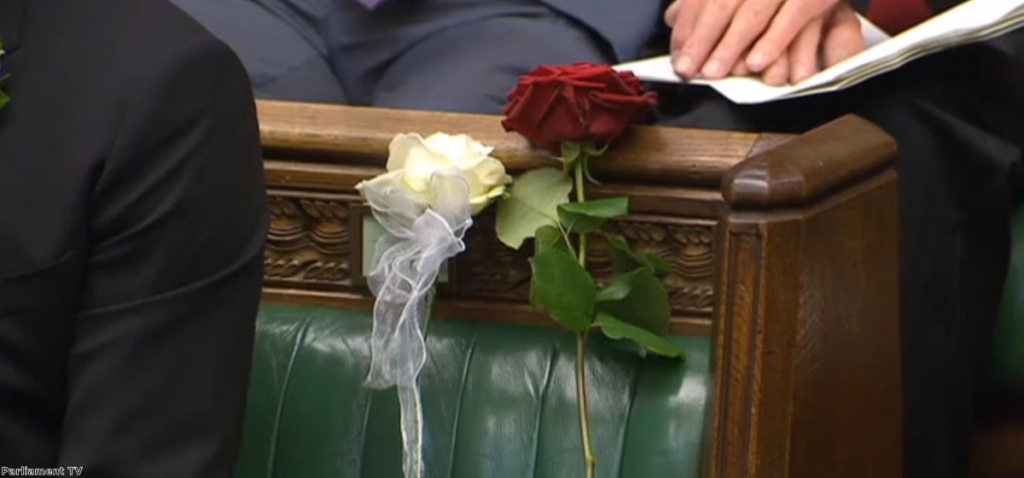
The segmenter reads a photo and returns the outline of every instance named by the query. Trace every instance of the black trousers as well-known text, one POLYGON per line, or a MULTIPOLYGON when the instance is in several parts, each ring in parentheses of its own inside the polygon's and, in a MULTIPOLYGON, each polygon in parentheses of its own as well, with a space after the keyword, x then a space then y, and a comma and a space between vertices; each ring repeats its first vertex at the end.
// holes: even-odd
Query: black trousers
POLYGON ((664 96, 663 125, 752 131, 803 132, 851 112, 884 127, 898 142, 897 168, 900 176, 901 264, 906 455, 907 478, 941 478, 966 476, 974 401, 984 385, 989 340, 1006 273, 1010 247, 1009 214, 1024 190, 1021 154, 1024 140, 1024 41, 1024 34, 950 51, 921 60, 847 91, 763 105, 733 105, 705 87, 685 86, 664 96))

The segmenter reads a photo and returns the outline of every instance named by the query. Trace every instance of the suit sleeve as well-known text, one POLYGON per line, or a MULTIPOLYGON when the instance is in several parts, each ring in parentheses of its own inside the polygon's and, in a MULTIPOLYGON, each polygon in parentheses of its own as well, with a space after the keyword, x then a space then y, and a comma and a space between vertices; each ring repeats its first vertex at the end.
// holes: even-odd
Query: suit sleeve
POLYGON ((254 102, 247 76, 234 54, 217 41, 203 37, 193 41, 183 40, 137 67, 136 87, 122 94, 125 117, 91 195, 91 252, 84 281, 85 294, 76 324, 69 365, 66 414, 61 441, 60 465, 84 467, 85 476, 105 478, 231 478, 240 441, 251 362, 252 345, 262 278, 262 253, 269 219, 254 102))

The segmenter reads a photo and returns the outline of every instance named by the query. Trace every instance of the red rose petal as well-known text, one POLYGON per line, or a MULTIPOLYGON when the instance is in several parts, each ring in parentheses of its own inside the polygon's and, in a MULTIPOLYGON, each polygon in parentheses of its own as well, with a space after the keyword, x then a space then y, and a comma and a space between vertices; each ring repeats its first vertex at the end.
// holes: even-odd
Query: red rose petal
POLYGON ((619 72, 609 66, 585 62, 561 66, 540 65, 522 78, 508 94, 509 103, 502 109, 507 118, 501 122, 507 130, 515 130, 538 146, 558 152, 563 141, 590 142, 602 145, 612 141, 622 134, 630 122, 644 120, 658 101, 654 92, 645 92, 639 79, 631 72, 619 72))

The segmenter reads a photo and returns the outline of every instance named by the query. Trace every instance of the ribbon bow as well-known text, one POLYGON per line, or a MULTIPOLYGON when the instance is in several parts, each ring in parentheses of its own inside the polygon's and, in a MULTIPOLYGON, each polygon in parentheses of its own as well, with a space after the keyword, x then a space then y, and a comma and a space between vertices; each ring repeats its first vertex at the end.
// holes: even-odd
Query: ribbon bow
POLYGON ((427 297, 431 292, 443 263, 464 250, 463 235, 472 224, 469 183, 460 171, 453 169, 436 171, 431 178, 428 198, 424 199, 395 184, 370 184, 361 189, 375 217, 388 232, 377 241, 368 281, 375 298, 371 344, 371 363, 367 383, 372 388, 382 389, 397 386, 400 404, 402 437, 404 450, 403 468, 406 478, 423 478, 422 448, 423 426, 418 376, 426 360, 425 325, 429 307, 427 297))

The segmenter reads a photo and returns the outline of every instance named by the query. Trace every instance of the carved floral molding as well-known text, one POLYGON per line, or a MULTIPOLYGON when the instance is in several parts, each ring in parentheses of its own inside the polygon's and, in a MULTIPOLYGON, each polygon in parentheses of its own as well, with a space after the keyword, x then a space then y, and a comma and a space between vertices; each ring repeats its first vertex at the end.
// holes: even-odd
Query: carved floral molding
MULTIPOLYGON (((271 191, 270 206, 272 217, 265 259, 265 279, 268 286, 315 290, 366 293, 362 276, 362 217, 368 212, 355 195, 271 191)), ((610 223, 609 232, 623 235, 637 250, 659 254, 673 264, 675 271, 664 278, 676 314, 710 316, 713 301, 714 239, 713 225, 707 221, 664 217, 630 218, 610 223)), ((494 215, 480 216, 467 237, 467 252, 456 259, 454 279, 448 291, 466 299, 493 299, 526 301, 528 297, 530 270, 530 250, 511 250, 499 242, 493 233, 494 215)), ((606 244, 600 241, 593 244, 588 264, 598 279, 611 276, 611 263, 606 244)))

